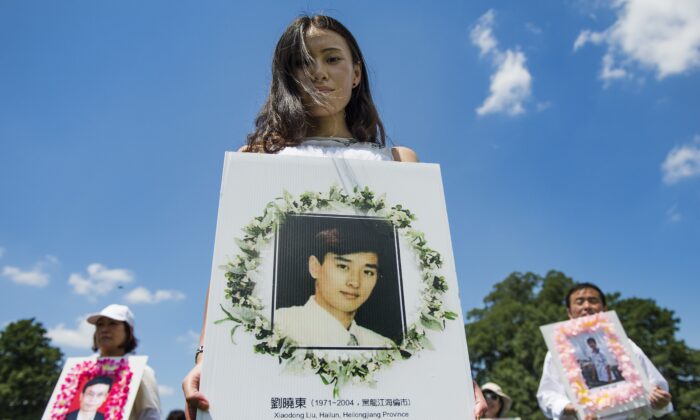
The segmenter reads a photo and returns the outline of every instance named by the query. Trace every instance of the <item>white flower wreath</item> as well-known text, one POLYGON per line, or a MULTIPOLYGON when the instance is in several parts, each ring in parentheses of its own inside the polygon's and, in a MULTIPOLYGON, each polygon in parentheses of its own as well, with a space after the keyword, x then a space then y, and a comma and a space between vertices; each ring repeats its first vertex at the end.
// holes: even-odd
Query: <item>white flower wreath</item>
POLYGON ((235 240, 241 252, 224 266, 226 280, 225 298, 233 305, 228 309, 221 305, 225 318, 214 322, 218 324, 229 321, 235 324, 231 329, 232 340, 239 326, 254 334, 256 341, 254 348, 255 352, 277 356, 280 363, 295 371, 311 371, 319 375, 325 385, 333 384, 333 396, 338 398, 341 387, 350 382, 374 384, 373 374, 397 360, 407 359, 425 348, 433 349, 424 329, 443 330, 447 321, 457 319, 457 313, 443 309, 442 297, 447 289, 445 278, 436 272, 442 267, 442 259, 438 252, 428 247, 423 233, 411 228, 411 222, 415 220, 414 214, 400 205, 387 208, 384 196, 378 197, 366 187, 362 190, 356 187, 350 195, 338 186, 332 186, 327 193, 319 192, 304 192, 297 199, 285 190, 283 195, 266 205, 263 215, 255 218, 243 228, 244 238, 235 240), (343 354, 333 357, 317 350, 297 348, 297 344, 272 329, 269 319, 263 314, 264 306, 259 298, 254 294, 256 283, 254 278, 261 263, 261 252, 269 242, 288 214, 298 214, 321 210, 342 210, 353 209, 364 215, 384 218, 389 221, 410 244, 419 261, 423 285, 421 292, 421 309, 418 321, 409 325, 401 343, 391 349, 366 351, 350 356, 343 354))

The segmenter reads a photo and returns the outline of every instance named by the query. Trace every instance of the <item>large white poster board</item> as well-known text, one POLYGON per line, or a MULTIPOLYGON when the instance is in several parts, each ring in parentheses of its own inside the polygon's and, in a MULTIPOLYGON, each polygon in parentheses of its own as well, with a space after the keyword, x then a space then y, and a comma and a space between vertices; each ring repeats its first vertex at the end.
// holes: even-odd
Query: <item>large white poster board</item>
POLYGON ((204 419, 357 418, 471 418, 473 411, 473 390, 439 165, 236 153, 227 153, 225 158, 209 296, 201 390, 210 402, 210 410, 197 416, 204 419))
POLYGON ((148 358, 147 356, 106 357, 100 358, 93 356, 89 357, 73 357, 67 359, 41 420, 70 420, 79 419, 78 412, 92 413, 96 412, 94 419, 115 420, 128 418, 134 403, 148 358))
POLYGON ((625 332, 615 312, 610 311, 546 325, 540 327, 568 398, 575 406, 581 419, 590 414, 602 418, 626 412, 630 418, 650 418, 651 414, 648 398, 652 388, 645 371, 641 368, 638 358, 634 355, 625 332))

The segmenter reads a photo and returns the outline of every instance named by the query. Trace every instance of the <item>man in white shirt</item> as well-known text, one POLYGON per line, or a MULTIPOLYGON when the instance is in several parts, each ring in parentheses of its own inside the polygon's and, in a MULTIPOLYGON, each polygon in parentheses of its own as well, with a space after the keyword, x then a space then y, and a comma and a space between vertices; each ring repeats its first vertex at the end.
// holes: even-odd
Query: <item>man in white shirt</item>
MULTIPOLYGON (((547 417, 558 420, 571 419, 577 419, 575 406, 566 395, 564 386, 560 381, 552 356, 548 351, 544 361, 543 371, 537 394, 539 406, 547 417)), ((566 299, 567 312, 570 319, 582 317, 598 313, 607 310, 604 293, 595 285, 590 283, 581 283, 574 286, 568 293, 566 299)), ((629 340, 633 352, 640 362, 654 388, 649 397, 654 416, 660 416, 673 411, 668 385, 667 381, 662 376, 649 359, 637 345, 629 340)), ((606 417, 606 419, 627 419, 625 415, 606 417)), ((589 415, 586 420, 596 418, 589 415)))
POLYGON ((588 345, 591 349, 591 359, 593 362, 596 372, 598 382, 603 383, 609 383, 612 381, 611 368, 607 361, 606 357, 602 354, 597 346, 597 342, 593 337, 589 337, 586 341, 588 345))
POLYGON ((304 305, 278 309, 274 313, 273 326, 283 336, 292 340, 301 347, 391 347, 391 340, 367 328, 358 325, 354 319, 358 310, 369 298, 378 280, 380 271, 380 260, 377 239, 366 232, 354 232, 350 229, 333 228, 320 231, 315 237, 314 249, 308 259, 308 272, 314 280, 315 292, 304 305))

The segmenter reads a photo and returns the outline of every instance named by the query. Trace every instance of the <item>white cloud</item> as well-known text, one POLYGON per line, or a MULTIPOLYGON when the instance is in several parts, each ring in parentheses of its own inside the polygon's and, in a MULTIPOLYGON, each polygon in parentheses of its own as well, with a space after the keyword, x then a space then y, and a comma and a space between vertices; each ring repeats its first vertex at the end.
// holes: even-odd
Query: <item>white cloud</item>
POLYGON ((161 397, 166 396, 170 396, 174 394, 174 389, 171 387, 164 385, 158 385, 158 391, 161 397))
POLYGON ((678 211, 677 204, 673 204, 667 211, 666 214, 669 222, 673 223, 677 223, 681 221, 682 220, 682 216, 680 212, 678 211))
POLYGON ((87 268, 87 277, 77 273, 71 274, 68 281, 69 285, 73 286, 73 292, 80 295, 85 295, 91 301, 95 301, 98 296, 102 296, 107 294, 120 285, 127 284, 133 281, 133 275, 129 270, 123 269, 110 269, 98 263, 92 263, 87 268))
POLYGON ((552 103, 549 101, 545 101, 541 102, 538 102, 536 105, 536 110, 537 112, 541 112, 548 109, 552 106, 552 103))
POLYGON ((538 35, 542 33, 542 29, 533 23, 529 22, 528 21, 525 25, 525 28, 532 33, 536 35, 538 35))
POLYGON ((127 302, 133 304, 156 304, 165 301, 179 301, 184 299, 185 297, 184 293, 174 290, 158 290, 153 293, 144 287, 139 287, 134 289, 123 297, 127 302))
POLYGON ((93 343, 93 336, 95 329, 94 325, 89 324, 86 319, 89 315, 85 315, 76 319, 76 327, 73 329, 66 327, 64 323, 59 323, 56 327, 48 329, 47 334, 54 344, 61 346, 84 349, 89 349, 93 343))
POLYGON ((497 42, 492 33, 492 29, 495 17, 495 13, 493 10, 489 10, 479 18, 476 24, 470 33, 470 38, 473 44, 479 47, 482 55, 485 55, 497 48, 497 42))
POLYGON ((613 56, 611 53, 606 53, 603 58, 603 66, 601 70, 600 77, 605 81, 606 85, 611 81, 615 79, 619 79, 623 78, 627 76, 627 72, 623 68, 619 67, 616 68, 613 56))
POLYGON ((530 96, 532 78, 529 72, 525 66, 525 55, 521 52, 515 52, 511 50, 507 50, 503 56, 496 72, 491 76, 490 95, 476 111, 478 115, 485 115, 493 113, 504 112, 510 115, 516 115, 524 112, 523 102, 530 96))
POLYGON ((575 51, 582 47, 587 43, 599 44, 605 40, 605 37, 603 33, 599 33, 588 30, 583 30, 579 35, 575 41, 574 46, 574 51, 575 51))
POLYGON ((49 282, 49 275, 43 272, 38 266, 29 271, 25 271, 13 266, 4 266, 2 273, 3 276, 18 284, 36 287, 45 287, 49 282))
POLYGON ((489 56, 496 70, 490 79, 490 95, 486 98, 481 106, 476 109, 476 113, 481 116, 494 113, 505 113, 509 115, 516 115, 525 112, 524 103, 531 95, 532 77, 526 66, 526 55, 521 51, 510 49, 501 52, 497 46, 497 42, 492 33, 492 29, 495 18, 494 10, 490 10, 480 17, 470 34, 470 38, 473 44, 479 47, 482 55, 489 56))
POLYGON ((186 348, 190 351, 194 351, 194 349, 198 348, 200 339, 200 333, 196 332, 192 330, 188 330, 185 334, 177 337, 176 340, 179 343, 183 343, 186 348))
MULTIPOLYGON (((48 285, 50 278, 49 274, 44 270, 48 265, 60 263, 55 256, 47 255, 44 259, 37 262, 31 270, 26 271, 14 266, 4 266, 0 275, 5 277, 18 284, 36 287, 44 287, 48 285)), ((0 250, 4 252, 4 248, 0 250)))
POLYGON ((696 136, 693 142, 680 146, 674 147, 668 154, 661 166, 663 175, 663 179, 666 184, 674 184, 684 179, 700 175, 700 136, 696 136))
POLYGON ((700 66, 700 2, 696 0, 617 0, 611 3, 617 14, 617 20, 608 28, 600 32, 584 30, 578 36, 574 44, 574 51, 589 43, 598 44, 603 43, 607 44, 607 51, 604 57, 600 78, 606 81, 620 78, 623 71, 630 72, 635 65, 653 70, 659 79, 689 71, 700 66), (609 71, 617 66, 616 71, 609 71))

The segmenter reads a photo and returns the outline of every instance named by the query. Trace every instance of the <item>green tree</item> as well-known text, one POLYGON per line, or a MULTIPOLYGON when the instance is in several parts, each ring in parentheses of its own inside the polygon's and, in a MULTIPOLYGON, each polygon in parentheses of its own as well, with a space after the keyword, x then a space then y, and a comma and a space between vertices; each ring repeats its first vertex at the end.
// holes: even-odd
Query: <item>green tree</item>
POLYGON ((33 318, 21 320, 8 324, 0 334, 0 418, 17 420, 32 419, 40 418, 50 397, 61 370, 62 352, 58 349, 51 346, 41 323, 37 322, 33 318))
MULTIPOLYGON (((531 273, 513 273, 504 280, 494 285, 493 289, 484 299, 484 307, 470 310, 467 314, 466 328, 471 363, 478 383, 492 381, 501 385, 514 401, 511 413, 528 419, 545 419, 536 402, 536 394, 547 349, 538 326, 567 319, 564 297, 575 281, 560 272, 551 271, 544 277, 531 273)), ((680 320, 673 317, 673 311, 658 307, 654 301, 633 298, 621 299, 619 293, 606 294, 609 309, 616 311, 629 337, 642 348, 669 382, 676 412, 672 417, 682 419, 700 419, 700 386, 700 353, 674 337, 680 320)))

